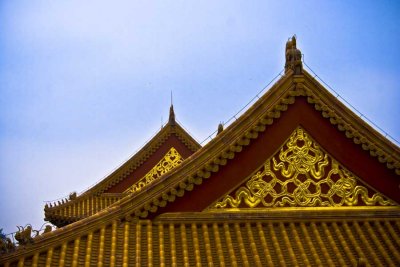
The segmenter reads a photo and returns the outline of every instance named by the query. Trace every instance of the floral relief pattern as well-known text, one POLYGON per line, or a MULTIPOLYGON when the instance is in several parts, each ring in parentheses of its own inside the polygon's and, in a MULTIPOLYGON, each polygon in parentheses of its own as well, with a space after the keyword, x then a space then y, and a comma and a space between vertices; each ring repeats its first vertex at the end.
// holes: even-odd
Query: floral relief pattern
POLYGON ((183 159, 177 150, 173 146, 158 163, 143 177, 137 182, 130 187, 124 192, 129 193, 134 193, 139 191, 146 186, 150 184, 163 175, 177 166, 182 163, 183 159))
POLYGON ((267 160, 260 169, 251 175, 246 183, 235 191, 230 193, 214 204, 212 208, 273 207, 286 207, 290 206, 301 207, 315 207, 360 206, 385 206, 397 204, 364 185, 350 172, 324 151, 318 145, 300 126, 293 133, 287 142, 283 145, 278 154, 267 160))

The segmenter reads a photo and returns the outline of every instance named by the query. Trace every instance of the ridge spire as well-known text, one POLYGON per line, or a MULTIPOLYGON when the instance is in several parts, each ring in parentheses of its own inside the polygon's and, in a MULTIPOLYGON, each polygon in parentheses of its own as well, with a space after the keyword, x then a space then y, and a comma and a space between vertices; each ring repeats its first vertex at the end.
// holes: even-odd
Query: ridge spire
POLYGON ((170 125, 174 125, 176 124, 175 117, 174 109, 173 104, 173 94, 171 89, 170 96, 170 104, 169 117, 168 124, 170 125))
POLYGON ((177 124, 176 123, 175 118, 174 108, 172 102, 170 108, 169 113, 169 117, 168 124, 173 125, 177 124))
POLYGON ((221 121, 218 125, 217 135, 219 135, 224 129, 224 127, 221 121))

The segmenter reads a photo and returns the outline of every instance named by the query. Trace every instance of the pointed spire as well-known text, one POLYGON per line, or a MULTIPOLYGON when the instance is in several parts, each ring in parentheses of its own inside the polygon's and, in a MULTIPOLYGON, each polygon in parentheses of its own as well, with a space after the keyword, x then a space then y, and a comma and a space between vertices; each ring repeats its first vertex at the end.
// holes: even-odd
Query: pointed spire
POLYGON ((224 128, 222 123, 219 123, 218 128, 217 135, 219 135, 224 129, 224 128))
POLYGON ((174 109, 172 103, 171 104, 169 114, 169 119, 168 124, 173 125, 177 124, 176 123, 175 120, 175 116, 174 109))

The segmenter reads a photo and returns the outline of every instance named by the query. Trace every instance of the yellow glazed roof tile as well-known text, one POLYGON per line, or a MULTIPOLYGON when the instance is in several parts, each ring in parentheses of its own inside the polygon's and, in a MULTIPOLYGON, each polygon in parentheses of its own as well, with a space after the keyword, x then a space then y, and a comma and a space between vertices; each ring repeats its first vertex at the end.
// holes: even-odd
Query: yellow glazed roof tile
POLYGON ((342 266, 363 263, 369 266, 377 266, 381 265, 396 266, 400 265, 400 219, 389 216, 385 218, 371 217, 367 220, 357 211, 359 218, 340 217, 328 220, 311 217, 307 219, 293 218, 283 219, 271 218, 266 214, 253 215, 239 212, 230 215, 232 221, 227 221, 223 214, 206 213, 185 215, 181 214, 166 215, 154 220, 115 221, 100 229, 91 231, 84 235, 68 240, 61 240, 49 243, 39 251, 18 251, 0 259, 0 263, 6 266, 14 266, 20 264, 24 266, 43 266, 47 263, 62 266, 147 266, 153 265, 202 266, 212 263, 227 266, 264 266, 268 264, 283 266, 302 266, 307 265, 342 266))

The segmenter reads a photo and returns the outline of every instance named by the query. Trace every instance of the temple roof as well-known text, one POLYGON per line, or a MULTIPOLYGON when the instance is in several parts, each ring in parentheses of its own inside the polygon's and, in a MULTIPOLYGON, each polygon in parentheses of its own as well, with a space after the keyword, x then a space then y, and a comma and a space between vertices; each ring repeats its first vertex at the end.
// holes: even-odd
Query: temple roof
POLYGON ((118 168, 105 178, 98 183, 87 190, 79 196, 71 195, 69 199, 65 199, 60 202, 45 206, 45 219, 58 226, 62 226, 92 215, 116 202, 126 195, 126 190, 149 172, 161 160, 166 156, 171 149, 183 159, 188 157, 201 147, 175 120, 175 112, 171 104, 168 123, 135 154, 118 168))
POLYGON ((23 250, 17 250, 14 254, 0 258, 0 263, 9 260, 14 267, 18 262, 26 266, 43 266, 48 263, 54 266, 137 266, 174 266, 190 266, 214 264, 218 266, 223 263, 228 266, 353 266, 362 263, 366 266, 396 266, 400 261, 400 221, 398 217, 393 218, 393 211, 388 210, 379 212, 365 210, 361 215, 351 210, 332 212, 323 218, 318 211, 299 211, 288 217, 286 213, 276 210, 269 213, 261 212, 249 213, 237 212, 220 214, 204 213, 165 214, 154 220, 114 221, 110 224, 105 224, 99 229, 88 229, 86 235, 77 237, 69 229, 61 236, 37 240, 35 245, 23 250))
MULTIPOLYGON (((278 149, 281 144, 300 123, 308 128, 314 128, 311 134, 318 138, 321 144, 340 161, 345 164, 351 171, 355 171, 365 182, 395 201, 400 202, 399 186, 400 170, 400 149, 363 121, 331 94, 305 71, 299 76, 290 71, 282 78, 241 117, 200 150, 192 156, 191 160, 185 162, 147 189, 145 193, 134 196, 135 201, 127 197, 126 203, 130 203, 129 208, 130 216, 144 218, 153 213, 157 213, 158 208, 166 210, 163 206, 172 204, 186 194, 190 195, 191 202, 184 201, 186 206, 192 203, 200 204, 192 198, 197 194, 190 192, 201 186, 203 191, 206 186, 215 188, 216 184, 226 184, 227 180, 223 182, 213 179, 228 163, 238 156, 262 135, 270 135, 262 145, 271 146, 271 151, 278 149), (289 113, 296 118, 289 118, 285 124, 280 123, 278 129, 271 129, 282 120, 287 118, 285 113, 289 113), (321 128, 319 122, 328 124, 326 129, 321 128), (342 153, 344 148, 349 149, 348 153, 342 153), (305 108, 309 108, 308 113, 304 112, 305 108), (335 138, 334 142, 326 138, 335 138), (371 163, 366 165, 364 159, 371 163), (311 115, 320 116, 314 119, 311 115), (291 110, 291 106, 297 110, 291 110)), ((198 195, 205 194, 200 189, 198 195)), ((122 205, 126 200, 121 200, 122 205)))
MULTIPOLYGON (((180 164, 139 191, 122 196, 119 200, 90 216, 35 239, 35 244, 0 258, 0 262, 43 261, 47 259, 56 263, 78 263, 127 264, 166 263, 187 264, 225 261, 233 265, 264 265, 260 263, 298 265, 344 265, 363 263, 374 265, 399 263, 400 237, 400 149, 352 112, 302 68, 295 42, 287 47, 285 74, 254 104, 239 118, 225 129, 221 129, 215 138, 180 164), (296 179, 292 188, 287 187, 282 198, 269 208, 267 199, 272 193, 264 194, 267 190, 276 190, 275 184, 284 184, 285 179, 296 179), (303 194, 311 183, 329 190, 306 194, 307 198, 321 199, 314 201, 297 202, 290 198, 298 190, 303 194), (215 204, 236 197, 247 200, 248 206, 234 206, 231 210, 215 204), (267 202, 260 206, 253 204, 255 193, 261 202, 267 202), (254 177, 263 178, 255 184, 248 185, 254 177), (327 193, 333 188, 337 191, 332 196, 327 193), (342 198, 346 198, 343 205, 336 205, 342 198), (328 194, 326 199, 322 199, 322 194, 328 194), (275 178, 266 181, 266 176, 275 178), (253 190, 252 195, 244 192, 253 190)), ((119 180, 122 174, 117 174, 88 193, 104 192, 113 179, 119 180)))

